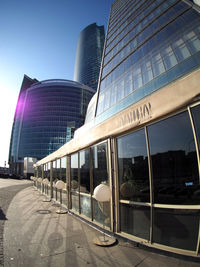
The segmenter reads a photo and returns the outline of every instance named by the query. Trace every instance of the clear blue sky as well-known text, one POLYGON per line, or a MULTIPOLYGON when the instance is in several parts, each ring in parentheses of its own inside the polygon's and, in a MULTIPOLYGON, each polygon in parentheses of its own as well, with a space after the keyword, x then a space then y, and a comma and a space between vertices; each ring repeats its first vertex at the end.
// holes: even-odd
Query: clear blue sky
POLYGON ((4 166, 4 161, 8 161, 9 146, 11 131, 15 108, 19 91, 24 74, 26 74, 30 77, 40 80, 60 78, 73 80, 74 65, 75 59, 76 49, 79 33, 88 25, 95 22, 99 25, 104 25, 106 30, 112 0, 15 0, 0 0, 0 92, 1 96, 0 115, 0 123, 1 127, 0 138, 0 166, 4 166))

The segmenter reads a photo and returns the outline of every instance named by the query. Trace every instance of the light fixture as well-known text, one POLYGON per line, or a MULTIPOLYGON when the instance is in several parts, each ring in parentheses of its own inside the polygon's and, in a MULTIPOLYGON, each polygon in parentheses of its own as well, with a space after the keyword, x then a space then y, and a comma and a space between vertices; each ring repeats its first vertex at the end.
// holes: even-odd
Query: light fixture
POLYGON ((60 192, 60 209, 55 212, 59 214, 63 214, 67 213, 67 211, 62 209, 61 210, 62 204, 62 191, 65 187, 65 183, 61 180, 58 180, 55 185, 55 186, 60 192))
MULTIPOLYGON (((109 202, 111 198, 111 191, 109 186, 105 184, 100 184, 94 189, 93 196, 97 201, 101 203, 102 201, 103 206, 102 210, 104 214, 104 202, 109 202)), ((93 239, 93 241, 96 245, 101 246, 109 246, 113 245, 116 241, 116 239, 110 236, 106 235, 105 234, 105 220, 103 220, 103 236, 100 236, 93 239)))

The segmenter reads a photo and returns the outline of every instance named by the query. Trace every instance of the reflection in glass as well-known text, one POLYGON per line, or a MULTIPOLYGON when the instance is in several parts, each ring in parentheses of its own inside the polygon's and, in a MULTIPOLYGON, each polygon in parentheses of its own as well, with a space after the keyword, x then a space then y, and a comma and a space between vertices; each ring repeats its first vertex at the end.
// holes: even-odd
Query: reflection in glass
POLYGON ((89 158, 90 152, 88 148, 87 150, 81 151, 80 154, 80 192, 86 193, 90 193, 90 156, 89 158))
POLYGON ((72 209, 79 212, 79 193, 78 176, 78 153, 71 155, 71 177, 70 181, 71 181, 70 185, 71 189, 71 199, 72 209))
MULTIPOLYGON (((95 146, 92 148, 93 160, 93 189, 94 191, 95 187, 102 183, 109 185, 108 173, 107 168, 107 143, 102 143, 102 144, 95 146)), ((110 202, 104 202, 104 204, 98 202, 94 199, 93 199, 94 219, 98 222, 103 224, 104 223, 109 226, 110 226, 110 202)))
POLYGON ((200 152, 200 105, 196 106, 191 109, 194 122, 196 133, 197 138, 198 142, 199 150, 200 152))
POLYGON ((60 177, 60 159, 57 159, 56 162, 56 170, 57 178, 59 181, 60 177))
MULTIPOLYGON (((66 156, 62 158, 61 159, 61 170, 60 168, 61 174, 61 180, 66 183, 66 172, 67 164, 67 160, 66 156)), ((68 208, 68 191, 64 190, 62 190, 62 203, 66 205, 68 208)))
POLYGON ((52 172, 53 186, 53 199, 54 197, 57 201, 58 194, 57 193, 57 187, 56 189, 55 185, 58 179, 57 174, 56 161, 53 161, 52 168, 52 172))
POLYGON ((107 143, 104 143, 97 146, 95 146, 92 148, 93 160, 93 189, 97 186, 103 182, 104 183, 109 184, 108 178, 107 165, 107 143))
POLYGON ((129 234, 131 234, 135 236, 149 240, 150 236, 150 207, 143 206, 129 205, 120 203, 120 230, 129 234))
POLYGON ((146 147, 145 133, 143 128, 142 130, 137 131, 128 135, 121 137, 117 139, 118 159, 118 167, 119 187, 120 199, 136 201, 143 202, 150 202, 149 189, 148 161, 146 147))
POLYGON ((199 204, 200 197, 199 190, 199 181, 197 159, 193 135, 192 128, 187 111, 164 120, 148 127, 150 150, 152 163, 153 173, 154 199, 154 203, 173 204, 199 204))
POLYGON ((87 150, 81 151, 80 154, 80 192, 83 193, 84 193, 84 195, 80 195, 80 204, 81 214, 83 214, 88 217, 91 218, 91 208, 90 183, 90 151, 88 148, 87 150))
POLYGON ((67 159, 68 158, 65 157, 61 158, 61 180, 66 183, 66 173, 67 163, 67 159))
POLYGON ((81 214, 82 214, 88 217, 89 218, 91 218, 91 197, 90 195, 86 196, 88 195, 80 195, 80 200, 81 210, 81 214))
POLYGON ((191 250, 195 251, 196 249, 198 238, 199 223, 200 215, 200 210, 189 210, 165 209, 155 208, 154 211, 153 237, 153 241, 167 246, 175 247, 181 249, 191 250))

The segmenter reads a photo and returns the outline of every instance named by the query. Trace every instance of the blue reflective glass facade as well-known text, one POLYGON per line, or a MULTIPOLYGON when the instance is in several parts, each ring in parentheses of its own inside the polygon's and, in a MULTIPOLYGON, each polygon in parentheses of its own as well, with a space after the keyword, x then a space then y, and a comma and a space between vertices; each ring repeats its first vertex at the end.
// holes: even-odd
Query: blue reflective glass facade
POLYGON ((169 1, 157 0, 139 0, 141 1, 130 0, 122 1, 116 0, 112 5, 103 59, 103 66, 102 66, 96 117, 96 123, 100 122, 157 90, 161 88, 192 71, 200 66, 200 21, 199 8, 190 1, 168 0, 169 1))
POLYGON ((98 81, 100 68, 105 37, 104 26, 97 26, 95 22, 85 28, 80 34, 79 36, 77 48, 75 65, 74 76, 74 80, 87 85, 96 90, 97 88, 98 81))
MULTIPOLYGON (((95 91, 88 87, 79 83, 65 80, 48 80, 46 81, 38 82, 29 87, 21 92, 19 97, 13 126, 9 159, 10 164, 19 162, 23 162, 24 157, 32 157, 40 159, 55 151, 69 140, 69 128, 71 133, 73 133, 75 129, 81 126, 84 122, 86 110, 88 104, 95 91)), ((15 170, 16 173, 21 172, 15 170)))

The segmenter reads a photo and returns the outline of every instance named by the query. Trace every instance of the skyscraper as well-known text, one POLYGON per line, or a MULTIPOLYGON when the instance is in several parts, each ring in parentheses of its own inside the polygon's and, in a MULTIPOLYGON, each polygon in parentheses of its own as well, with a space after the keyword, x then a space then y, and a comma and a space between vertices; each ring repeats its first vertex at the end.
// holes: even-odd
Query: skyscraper
POLYGON ((86 85, 96 90, 97 88, 99 73, 102 55, 104 43, 105 35, 104 30, 104 26, 97 26, 95 22, 85 28, 80 34, 79 36, 76 55, 74 75, 74 80, 86 85))
POLYGON ((174 0, 164 1, 160 0, 154 1, 146 1, 116 0, 112 5, 105 45, 102 68, 100 76, 100 84, 96 116, 103 114, 103 118, 108 117, 160 89, 184 75, 199 67, 200 58, 199 53, 200 47, 199 36, 200 32, 199 13, 199 7, 191 1, 182 1, 174 0))
POLYGON ((9 163, 13 174, 22 174, 23 163, 24 157, 32 157, 40 159, 56 150, 72 138, 74 130, 81 126, 84 123, 85 115, 88 103, 95 91, 88 87, 77 82, 66 80, 49 80, 38 82, 35 78, 34 80, 25 75, 22 84, 19 96, 14 119, 10 144, 9 163))

